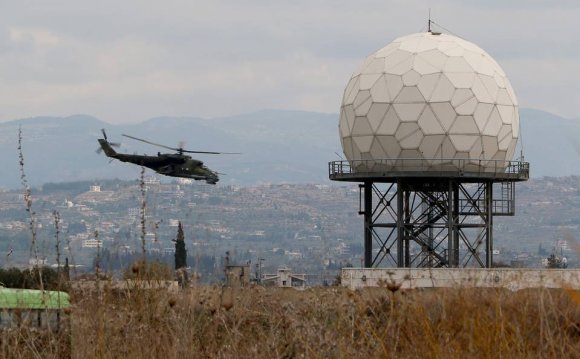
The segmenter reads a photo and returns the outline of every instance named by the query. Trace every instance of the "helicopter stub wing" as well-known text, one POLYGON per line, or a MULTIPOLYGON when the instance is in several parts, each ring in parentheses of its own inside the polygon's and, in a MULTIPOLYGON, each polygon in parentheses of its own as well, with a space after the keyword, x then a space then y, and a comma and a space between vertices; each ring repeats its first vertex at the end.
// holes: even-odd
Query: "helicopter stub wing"
POLYGON ((197 181, 198 180, 206 181, 209 184, 213 184, 215 185, 219 180, 219 178, 217 177, 197 175, 182 175, 184 176, 180 176, 180 177, 192 179, 197 181))

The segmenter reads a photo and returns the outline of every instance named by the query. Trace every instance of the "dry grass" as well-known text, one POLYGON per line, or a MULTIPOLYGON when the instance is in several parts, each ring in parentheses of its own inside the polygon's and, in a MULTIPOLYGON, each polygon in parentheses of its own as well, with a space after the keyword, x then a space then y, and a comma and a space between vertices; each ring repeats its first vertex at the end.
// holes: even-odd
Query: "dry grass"
MULTIPOLYGON (((559 290, 530 290, 513 293, 505 290, 460 289, 417 290, 405 292, 380 288, 358 291, 335 287, 310 289, 303 291, 287 289, 197 287, 177 293, 138 289, 120 291, 110 289, 105 288, 98 291, 72 293, 74 306, 72 314, 72 351, 75 358, 350 358, 396 357, 401 358, 526 358, 530 357, 553 358, 580 357, 580 304, 572 298, 577 292, 559 290)), ((20 335, 20 342, 10 353, 10 357, 34 357, 35 352, 43 353, 42 357, 57 357, 54 351, 46 352, 20 335)))

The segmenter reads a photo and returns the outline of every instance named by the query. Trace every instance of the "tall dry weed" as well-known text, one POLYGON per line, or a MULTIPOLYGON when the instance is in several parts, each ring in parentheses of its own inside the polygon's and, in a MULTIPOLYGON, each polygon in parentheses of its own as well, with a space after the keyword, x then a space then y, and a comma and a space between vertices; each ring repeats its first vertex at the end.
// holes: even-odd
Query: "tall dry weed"
POLYGON ((34 268, 38 271, 40 290, 44 289, 42 274, 42 266, 39 261, 39 256, 37 244, 37 232, 38 226, 36 214, 33 209, 33 201, 32 192, 28 182, 25 170, 25 164, 22 144, 23 140, 22 128, 19 126, 18 133, 18 146, 17 148, 18 152, 20 176, 23 193, 23 197, 26 211, 28 215, 28 223, 31 236, 30 253, 30 257, 34 259, 34 268))
POLYGON ((563 290, 530 290, 513 293, 505 290, 459 289, 414 291, 393 293, 383 288, 355 291, 342 288, 318 288, 305 290, 252 288, 224 289, 220 287, 196 287, 177 293, 147 290, 136 296, 112 291, 99 303, 94 296, 78 297, 73 328, 74 344, 74 353, 80 357, 119 357, 138 358, 149 357, 184 358, 230 357, 243 358, 292 358, 296 357, 321 358, 354 358, 398 357, 406 358, 525 357, 562 358, 580 355, 580 308, 563 290), (232 303, 224 306, 231 299, 232 303))
MULTIPOLYGON (((115 289, 110 280, 103 280, 100 296, 89 285, 85 291, 72 291, 72 355, 76 358, 392 358, 575 358, 580 356, 580 306, 563 290, 526 290, 515 292, 497 289, 436 289, 392 292, 385 288, 372 288, 354 291, 339 287, 314 288, 302 290, 254 287, 230 289, 208 286, 193 287, 177 292, 139 287, 122 290, 115 289)), ((14 357, 33 357, 42 348, 32 345, 18 345, 13 352, 14 357)), ((53 358, 58 357, 47 352, 43 357, 53 358)))

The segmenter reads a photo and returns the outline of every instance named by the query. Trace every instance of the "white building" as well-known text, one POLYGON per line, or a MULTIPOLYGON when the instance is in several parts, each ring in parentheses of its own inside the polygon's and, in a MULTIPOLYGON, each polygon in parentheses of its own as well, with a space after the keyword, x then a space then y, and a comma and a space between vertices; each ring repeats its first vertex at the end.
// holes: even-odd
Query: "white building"
POLYGON ((306 274, 294 274, 290 268, 285 267, 278 268, 277 274, 264 274, 261 279, 264 284, 272 283, 278 287, 288 287, 286 288, 295 287, 293 288, 299 287, 304 288, 306 281, 306 274))
POLYGON ((103 241, 102 240, 92 239, 85 239, 87 240, 83 240, 82 245, 83 248, 101 248, 103 243, 103 241))

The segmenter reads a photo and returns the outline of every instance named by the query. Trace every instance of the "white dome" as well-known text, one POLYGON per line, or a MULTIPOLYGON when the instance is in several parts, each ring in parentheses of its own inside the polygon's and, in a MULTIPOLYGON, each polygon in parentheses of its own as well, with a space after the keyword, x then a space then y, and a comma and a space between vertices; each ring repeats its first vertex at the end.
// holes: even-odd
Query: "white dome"
POLYGON ((342 148, 348 160, 368 160, 365 165, 371 167, 385 159, 419 159, 430 165, 429 169, 438 170, 441 164, 457 166, 460 161, 463 169, 487 169, 512 159, 518 139, 519 119, 517 100, 510 83, 500 66, 483 50, 470 42, 446 34, 419 33, 399 38, 367 58, 358 70, 354 72, 345 90, 342 103, 339 126, 342 148))

